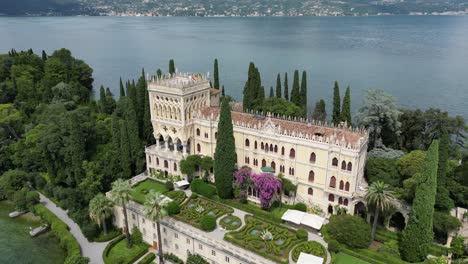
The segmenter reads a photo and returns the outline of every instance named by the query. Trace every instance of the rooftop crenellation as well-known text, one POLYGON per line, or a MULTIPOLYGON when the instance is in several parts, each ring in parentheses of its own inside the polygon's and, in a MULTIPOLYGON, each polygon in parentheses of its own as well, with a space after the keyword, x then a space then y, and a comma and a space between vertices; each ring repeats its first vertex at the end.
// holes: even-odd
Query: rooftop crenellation
POLYGON ((147 78, 149 83, 155 85, 168 87, 175 88, 184 88, 193 86, 205 82, 209 82, 209 72, 205 74, 200 74, 188 73, 178 72, 176 68, 176 72, 172 74, 164 74, 160 77, 156 76, 152 76, 149 78, 147 78))

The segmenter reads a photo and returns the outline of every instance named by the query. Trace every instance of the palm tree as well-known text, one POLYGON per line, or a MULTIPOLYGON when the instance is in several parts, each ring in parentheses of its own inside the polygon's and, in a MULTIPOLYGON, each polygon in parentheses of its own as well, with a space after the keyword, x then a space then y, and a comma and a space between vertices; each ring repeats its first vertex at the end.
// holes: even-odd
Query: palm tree
POLYGON ((107 234, 106 218, 108 218, 112 213, 113 203, 108 199, 101 193, 99 193, 90 201, 89 208, 89 217, 94 221, 101 227, 101 223, 102 225, 104 234, 107 234))
POLYGON ((389 185, 381 181, 377 181, 372 183, 367 189, 367 193, 364 197, 368 204, 375 207, 374 217, 371 234, 372 240, 374 240, 377 223, 379 212, 386 210, 392 206, 390 199, 394 199, 394 193, 390 189, 389 185))
POLYGON ((158 243, 158 247, 159 263, 164 263, 163 253, 162 248, 161 234, 160 227, 160 222, 167 214, 165 207, 168 201, 164 199, 166 198, 159 192, 155 192, 153 189, 147 196, 146 201, 144 205, 144 212, 146 217, 157 224, 158 243))
POLYGON ((128 224, 126 205, 128 202, 130 198, 131 194, 131 187, 128 181, 121 179, 119 179, 112 183, 112 189, 110 193, 110 198, 114 203, 119 205, 122 206, 123 210, 124 219, 125 225, 125 231, 127 242, 127 248, 130 248, 132 246, 130 236, 128 224))

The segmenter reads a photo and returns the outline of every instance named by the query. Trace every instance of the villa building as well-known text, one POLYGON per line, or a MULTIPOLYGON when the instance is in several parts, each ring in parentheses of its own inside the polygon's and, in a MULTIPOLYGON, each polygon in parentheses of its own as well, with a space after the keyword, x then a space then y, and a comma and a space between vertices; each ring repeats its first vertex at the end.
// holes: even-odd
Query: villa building
MULTIPOLYGON (((366 184, 364 177, 364 168, 369 134, 363 130, 348 128, 345 124, 335 127, 306 120, 299 120, 283 117, 274 117, 269 114, 263 115, 243 112, 239 104, 234 104, 232 112, 236 150, 237 167, 248 166, 255 172, 272 171, 276 174, 282 173, 289 180, 298 185, 297 194, 292 198, 286 193, 283 197, 285 203, 303 202, 309 207, 318 206, 327 214, 333 213, 334 207, 338 205, 353 213, 357 202, 357 193, 362 192, 366 184)), ((209 79, 203 75, 177 74, 170 77, 150 80, 148 86, 152 122, 156 144, 145 148, 148 173, 160 172, 166 175, 183 175, 180 171, 180 161, 190 154, 214 157, 216 145, 219 113, 220 91, 211 88, 209 79)), ((255 189, 249 189, 249 200, 256 201, 259 194, 255 189)))

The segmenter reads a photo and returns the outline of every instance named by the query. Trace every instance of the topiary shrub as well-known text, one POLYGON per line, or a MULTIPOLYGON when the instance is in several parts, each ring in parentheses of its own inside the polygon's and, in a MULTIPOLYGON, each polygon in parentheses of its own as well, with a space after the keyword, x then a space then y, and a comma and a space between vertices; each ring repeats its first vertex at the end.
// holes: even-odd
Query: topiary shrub
POLYGON ((132 244, 138 245, 138 244, 142 243, 143 240, 142 235, 140 231, 137 227, 135 227, 132 229, 131 238, 132 244))
POLYGON ((169 216, 175 215, 180 213, 180 207, 178 203, 174 201, 172 201, 166 205, 166 210, 169 216))
POLYGON ((296 232, 296 237, 299 239, 303 239, 308 238, 308 232, 303 229, 298 229, 296 232))
POLYGON ((346 245, 352 249, 367 248, 371 241, 371 230, 369 225, 361 218, 356 216, 348 215, 334 215, 330 217, 330 222, 327 226, 327 231, 329 235, 340 243, 346 245))
POLYGON ((174 189, 174 183, 171 181, 166 181, 165 184, 166 189, 169 191, 175 190, 174 189))
POLYGON ((292 253, 292 257, 293 261, 297 261, 301 252, 308 254, 314 255, 320 257, 324 259, 323 263, 326 263, 327 257, 327 251, 324 247, 324 246, 319 243, 315 241, 310 241, 297 245, 299 246, 295 247, 292 253))
POLYGON ((213 231, 216 227, 216 218, 210 215, 204 215, 200 220, 200 226, 202 230, 207 231, 213 231))
POLYGON ((328 242, 328 250, 335 253, 339 252, 341 248, 341 244, 336 240, 333 239, 328 242))
POLYGON ((294 205, 294 209, 299 211, 306 212, 307 212, 307 206, 303 203, 298 203, 294 205))

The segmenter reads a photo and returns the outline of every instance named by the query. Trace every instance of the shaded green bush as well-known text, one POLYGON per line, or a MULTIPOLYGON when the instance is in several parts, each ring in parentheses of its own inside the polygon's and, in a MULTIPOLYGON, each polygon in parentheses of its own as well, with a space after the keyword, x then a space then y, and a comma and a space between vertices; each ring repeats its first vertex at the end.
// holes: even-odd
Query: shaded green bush
POLYGON ((187 259, 187 264, 209 264, 209 262, 204 259, 204 258, 197 254, 191 254, 187 259))
POLYGON ((73 256, 80 256, 81 251, 80 246, 76 240, 70 232, 68 226, 63 222, 43 205, 42 204, 38 204, 34 206, 34 213, 40 216, 44 220, 49 223, 53 232, 60 242, 60 246, 65 249, 69 259, 73 256))
POLYGON ((341 248, 341 244, 336 240, 333 239, 328 242, 328 250, 335 253, 339 252, 341 248))
POLYGON ((327 257, 327 251, 324 247, 324 246, 319 243, 315 241, 309 241, 298 245, 293 251, 292 253, 292 257, 293 261, 297 261, 301 252, 321 257, 324 259, 323 263, 326 263, 327 257))
POLYGON ((307 212, 307 206, 303 203, 298 203, 294 205, 294 209, 299 211, 306 212, 307 212))
POLYGON ((139 244, 143 242, 143 239, 142 234, 138 228, 137 227, 133 227, 131 235, 131 238, 132 244, 139 244))
POLYGON ((199 179, 194 179, 191 184, 191 188, 192 192, 194 192, 204 196, 208 198, 210 198, 216 195, 216 187, 210 185, 199 179))
POLYGON ((111 249, 117 244, 124 239, 125 239, 125 234, 124 236, 123 234, 118 237, 110 242, 105 248, 103 252, 103 257, 104 263, 109 264, 110 264, 109 255, 111 249))
POLYGON ((166 205, 166 210, 169 216, 175 215, 180 213, 180 205, 176 201, 172 201, 166 205))
POLYGON ((176 264, 184 264, 183 260, 182 260, 178 257, 172 253, 164 253, 164 259, 169 260, 173 263, 176 264))
POLYGON ((355 249, 362 248, 367 248, 371 241, 371 233, 370 226, 361 218, 356 216, 346 215, 334 215, 330 217, 330 222, 327 226, 327 230, 329 234, 332 238, 336 240, 340 243, 346 245, 351 248, 355 249))
POLYGON ((296 232, 296 237, 299 239, 307 239, 308 237, 308 232, 306 230, 302 229, 298 229, 296 232))
POLYGON ((215 229, 216 227, 216 218, 210 215, 205 215, 201 218, 200 222, 200 226, 202 230, 207 231, 211 231, 215 229))
POLYGON ((166 181, 165 183, 165 187, 166 187, 168 191, 173 191, 174 189, 174 183, 171 181, 166 181))
POLYGON ((383 246, 381 246, 378 250, 378 252, 386 255, 390 255, 399 258, 400 256, 398 241, 394 240, 390 240, 392 241, 385 242, 383 246))

